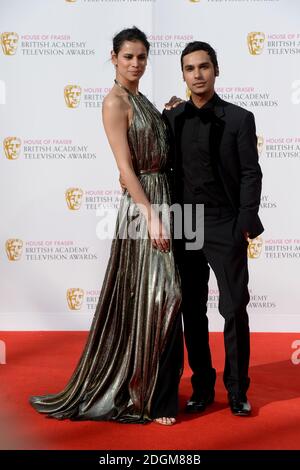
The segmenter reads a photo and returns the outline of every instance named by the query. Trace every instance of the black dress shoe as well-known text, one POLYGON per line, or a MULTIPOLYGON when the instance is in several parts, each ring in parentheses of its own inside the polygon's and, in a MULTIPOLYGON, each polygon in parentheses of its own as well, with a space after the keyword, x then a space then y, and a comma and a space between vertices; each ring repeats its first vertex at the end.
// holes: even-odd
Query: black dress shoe
POLYGON ((208 405, 212 404, 214 401, 215 394, 214 390, 205 394, 193 394, 191 398, 187 401, 185 409, 186 414, 187 413, 200 413, 204 411, 208 405))
POLYGON ((232 413, 237 416, 249 416, 251 413, 251 405, 247 399, 247 396, 244 394, 240 394, 228 393, 228 397, 229 403, 231 410, 232 413))

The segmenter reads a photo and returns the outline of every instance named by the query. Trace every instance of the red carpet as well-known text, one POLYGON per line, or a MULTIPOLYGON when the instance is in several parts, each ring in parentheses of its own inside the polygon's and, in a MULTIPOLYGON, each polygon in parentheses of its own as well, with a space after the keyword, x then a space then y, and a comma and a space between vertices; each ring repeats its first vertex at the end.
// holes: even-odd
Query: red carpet
MULTIPOLYGON (((250 376, 252 381, 248 396, 253 406, 253 416, 246 418, 236 417, 231 414, 227 404, 225 391, 222 381, 222 371, 224 358, 222 334, 218 333, 211 334, 211 342, 214 364, 218 372, 216 392, 216 402, 203 414, 190 417, 181 412, 176 425, 172 427, 164 427, 153 423, 145 425, 129 425, 101 422, 73 422, 48 419, 36 413, 27 402, 30 395, 55 392, 63 388, 78 359, 86 338, 86 332, 6 332, 0 334, 0 340, 5 341, 7 351, 6 364, 0 365, 0 421, 1 449, 121 449, 163 450, 246 449, 300 449, 300 365, 294 365, 291 360, 293 341, 300 339, 300 334, 292 333, 269 334, 261 333, 251 334, 252 350, 250 376)), ((181 411, 191 392, 189 378, 190 372, 186 366, 180 389, 181 411)))

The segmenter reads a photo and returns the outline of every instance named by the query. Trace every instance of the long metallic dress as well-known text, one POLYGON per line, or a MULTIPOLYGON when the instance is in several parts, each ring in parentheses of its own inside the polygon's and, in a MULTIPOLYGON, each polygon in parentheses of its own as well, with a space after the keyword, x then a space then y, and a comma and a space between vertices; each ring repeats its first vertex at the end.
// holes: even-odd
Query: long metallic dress
MULTIPOLYGON (((89 420, 114 420, 124 422, 143 423, 158 416, 176 416, 178 406, 178 388, 182 367, 182 335, 179 309, 181 300, 180 284, 172 249, 166 253, 154 248, 148 236, 134 239, 124 236, 133 222, 139 220, 141 232, 146 231, 146 224, 142 216, 137 220, 138 209, 126 191, 121 200, 110 256, 98 303, 86 345, 76 368, 64 390, 57 394, 30 397, 30 403, 38 411, 56 419, 89 420)), ((133 95, 126 89, 133 112, 133 119, 127 134, 135 171, 151 204, 170 204, 169 187, 164 169, 167 163, 168 143, 165 125, 160 114, 143 94, 133 95)))

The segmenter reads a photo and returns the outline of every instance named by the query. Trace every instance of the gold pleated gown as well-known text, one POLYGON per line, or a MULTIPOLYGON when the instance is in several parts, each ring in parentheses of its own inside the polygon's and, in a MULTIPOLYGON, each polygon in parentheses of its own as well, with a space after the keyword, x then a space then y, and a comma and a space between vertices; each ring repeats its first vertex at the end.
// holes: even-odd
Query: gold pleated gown
MULTIPOLYGON (((56 394, 30 397, 30 403, 38 411, 56 419, 89 420, 115 420, 123 422, 143 423, 157 416, 174 416, 177 412, 178 385, 182 369, 182 335, 179 309, 181 300, 180 282, 174 259, 172 244, 170 252, 164 253, 153 247, 149 237, 133 239, 124 235, 136 217, 139 211, 126 191, 121 200, 106 273, 87 342, 77 366, 64 390, 56 394)), ((135 171, 151 204, 170 204, 170 194, 165 170, 168 156, 168 142, 166 128, 160 114, 143 94, 133 95, 126 89, 133 111, 133 119, 127 135, 135 171)), ((141 232, 147 232, 145 221, 140 217, 141 232)))

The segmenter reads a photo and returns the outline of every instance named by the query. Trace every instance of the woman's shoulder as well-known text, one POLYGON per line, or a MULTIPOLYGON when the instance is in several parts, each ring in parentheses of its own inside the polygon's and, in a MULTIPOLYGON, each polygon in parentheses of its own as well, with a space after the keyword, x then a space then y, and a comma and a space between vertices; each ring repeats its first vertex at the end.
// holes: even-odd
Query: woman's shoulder
POLYGON ((114 88, 112 88, 108 94, 105 97, 103 101, 103 109, 119 112, 122 111, 127 112, 128 110, 129 105, 128 98, 127 94, 125 93, 120 92, 114 88))

